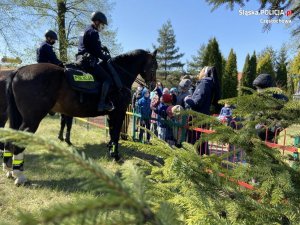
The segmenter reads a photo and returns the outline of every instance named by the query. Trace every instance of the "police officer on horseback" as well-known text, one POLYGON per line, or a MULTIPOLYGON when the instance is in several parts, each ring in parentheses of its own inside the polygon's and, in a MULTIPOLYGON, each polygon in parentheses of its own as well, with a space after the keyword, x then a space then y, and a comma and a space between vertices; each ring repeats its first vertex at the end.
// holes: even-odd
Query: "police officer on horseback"
MULTIPOLYGON (((45 34, 46 41, 42 42, 40 46, 37 50, 37 62, 40 63, 51 63, 59 66, 64 67, 63 63, 57 58, 55 53, 53 50, 53 46, 58 39, 57 35, 54 31, 50 30, 47 30, 45 34)), ((70 139, 73 117, 68 116, 63 114, 61 114, 61 125, 58 137, 61 141, 65 140, 69 145, 72 145, 70 139), (67 126, 66 137, 64 140, 63 135, 65 125, 67 126)), ((52 113, 51 111, 50 116, 52 113)))
POLYGON ((50 30, 47 30, 45 34, 46 41, 45 39, 44 43, 43 41, 37 50, 37 62, 40 63, 51 63, 63 67, 63 63, 58 59, 53 49, 53 46, 57 40, 57 35, 54 31, 50 30))
POLYGON ((99 80, 103 81, 100 99, 98 106, 98 111, 111 111, 115 108, 111 102, 106 103, 106 97, 108 93, 109 88, 113 81, 110 74, 100 65, 100 59, 106 63, 111 58, 107 48, 101 45, 99 34, 104 28, 104 26, 108 24, 106 16, 100 11, 97 11, 92 14, 91 18, 92 24, 87 27, 82 35, 80 35, 79 39, 78 54, 76 55, 76 59, 77 63, 81 66, 88 72, 92 74, 99 80))

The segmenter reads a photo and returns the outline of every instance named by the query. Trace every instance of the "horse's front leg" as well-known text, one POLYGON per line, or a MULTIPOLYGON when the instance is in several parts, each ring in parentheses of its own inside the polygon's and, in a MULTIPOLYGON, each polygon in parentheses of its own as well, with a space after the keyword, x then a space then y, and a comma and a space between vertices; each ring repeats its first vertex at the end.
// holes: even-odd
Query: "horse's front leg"
POLYGON ((3 170, 6 174, 7 178, 11 178, 13 177, 12 174, 12 161, 13 155, 12 150, 11 152, 6 144, 6 147, 4 148, 3 155, 3 161, 2 166, 3 164, 3 170))
POLYGON ((118 111, 118 113, 116 108, 116 112, 112 112, 109 116, 108 121, 109 126, 110 142, 108 143, 109 153, 111 157, 118 161, 120 160, 119 151, 119 141, 120 133, 125 116, 126 112, 127 111, 121 111, 123 112, 118 111))
POLYGON ((12 175, 15 179, 15 184, 17 185, 21 185, 26 183, 27 181, 27 179, 23 173, 24 169, 24 149, 22 148, 15 147, 15 150, 13 155, 12 164, 12 175))

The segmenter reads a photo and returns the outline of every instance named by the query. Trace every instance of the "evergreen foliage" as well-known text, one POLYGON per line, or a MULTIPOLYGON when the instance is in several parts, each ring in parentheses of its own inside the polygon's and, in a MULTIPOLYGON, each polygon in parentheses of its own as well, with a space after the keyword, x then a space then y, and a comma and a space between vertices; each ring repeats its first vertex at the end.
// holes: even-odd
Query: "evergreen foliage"
POLYGON ((279 87, 281 87, 286 88, 287 84, 287 49, 283 45, 278 54, 278 59, 276 63, 276 82, 279 87))
POLYGON ((223 98, 227 98, 236 97, 237 95, 238 78, 237 65, 237 60, 236 55, 233 51, 233 49, 232 48, 229 54, 228 59, 226 63, 225 70, 222 83, 223 87, 222 86, 223 94, 223 98))
MULTIPOLYGON (((240 82, 240 85, 238 86, 242 87, 240 86, 247 87, 251 87, 253 85, 251 84, 250 83, 250 75, 251 77, 250 70, 250 56, 251 55, 247 54, 244 65, 242 73, 242 78, 240 82), (251 86, 249 86, 250 84, 251 86)), ((239 95, 243 94, 245 91, 245 89, 241 89, 241 87, 239 90, 239 95)))
POLYGON ((248 80, 248 85, 247 87, 253 88, 252 83, 253 85, 253 82, 257 75, 256 73, 257 69, 257 61, 256 52, 254 51, 250 59, 250 72, 248 80))
MULTIPOLYGON (((256 76, 257 60, 255 50, 250 58, 250 56, 251 55, 247 54, 244 65, 242 73, 242 77, 241 81, 240 86, 246 87, 253 88, 253 82, 256 76)), ((246 93, 248 92, 244 89, 240 89, 239 92, 239 94, 246 93)))
POLYGON ((257 136, 255 128, 256 123, 263 123, 270 127, 280 123, 283 128, 299 122, 300 114, 300 103, 295 101, 285 102, 272 98, 274 93, 283 93, 279 88, 270 88, 261 93, 257 93, 252 90, 253 94, 240 96, 220 101, 235 105, 234 115, 243 118, 238 124, 243 126, 238 131, 220 123, 216 118, 191 111, 184 112, 193 116, 193 126, 197 127, 207 123, 217 132, 207 135, 203 134, 194 146, 184 142, 182 148, 171 147, 163 141, 154 138, 151 145, 126 141, 122 142, 123 147, 155 156, 154 160, 150 163, 141 159, 137 164, 125 162, 118 171, 114 172, 104 168, 92 159, 87 159, 84 154, 79 154, 74 148, 68 148, 54 141, 24 132, 18 132, 7 129, 0 129, 0 141, 13 141, 19 145, 24 146, 28 143, 35 144, 65 158, 65 160, 76 164, 89 174, 83 184, 87 191, 93 194, 93 198, 83 199, 49 208, 45 208, 41 214, 19 213, 21 224, 125 224, 186 224, 190 225, 205 224, 298 224, 300 216, 300 171, 289 166, 287 162, 287 157, 282 155, 279 150, 269 148, 257 136), (231 146, 235 146, 237 150, 242 149, 246 152, 246 163, 231 163, 225 160, 228 155, 233 155, 231 151, 220 157, 214 154, 208 156, 198 157, 194 148, 204 141, 227 143, 231 146), (245 189, 237 185, 236 180, 250 182, 255 178, 254 190, 245 189))
MULTIPOLYGON (((290 16, 290 19, 295 22, 295 21, 298 22, 298 20, 300 13, 300 9, 299 4, 297 1, 289 0, 259 0, 258 2, 260 5, 259 9, 264 10, 283 10, 286 12, 291 9, 292 13, 290 16)), ((243 7, 250 1, 248 0, 206 0, 209 4, 213 6, 213 10, 223 5, 227 5, 225 6, 233 11, 235 5, 237 5, 241 7, 243 7)), ((292 33, 293 35, 298 36, 300 32, 300 25, 296 23, 296 24, 292 33)), ((282 19, 283 15, 279 14, 269 14, 269 19, 277 18, 278 19, 282 19)), ((270 29, 272 24, 273 23, 269 23, 264 25, 264 29, 270 29)))
POLYGON ((182 70, 183 65, 184 65, 180 60, 180 58, 182 58, 184 54, 183 53, 179 53, 179 47, 176 47, 176 37, 170 20, 169 20, 164 24, 163 24, 161 29, 159 29, 159 36, 157 40, 158 44, 158 46, 153 45, 153 48, 158 50, 157 56, 158 66, 158 71, 161 75, 165 75, 165 80, 170 73, 170 72, 176 70, 182 70))
POLYGON ((222 79, 224 71, 223 64, 223 58, 219 48, 219 45, 216 39, 217 38, 213 38, 211 39, 210 39, 206 47, 204 52, 203 61, 202 61, 204 66, 215 66, 218 73, 219 83, 220 81, 220 87, 222 87, 222 79))
POLYGON ((290 94, 294 94, 297 89, 297 85, 300 79, 300 50, 297 55, 293 58, 289 66, 288 71, 288 89, 290 93, 290 94))
POLYGON ((270 74, 274 79, 275 81, 275 73, 273 65, 272 57, 270 53, 268 52, 267 52, 261 56, 258 60, 257 65, 257 74, 264 74, 262 73, 270 74))
POLYGON ((192 56, 192 60, 189 62, 188 63, 187 68, 187 72, 190 74, 194 74, 194 75, 199 73, 201 69, 205 66, 203 61, 204 59, 204 55, 206 46, 203 43, 203 46, 202 44, 198 50, 197 49, 197 54, 192 56))

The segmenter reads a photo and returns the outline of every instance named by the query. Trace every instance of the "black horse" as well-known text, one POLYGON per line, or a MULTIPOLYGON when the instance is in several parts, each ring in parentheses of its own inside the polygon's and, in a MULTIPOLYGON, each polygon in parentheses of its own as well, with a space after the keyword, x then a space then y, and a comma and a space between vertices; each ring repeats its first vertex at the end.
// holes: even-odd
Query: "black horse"
MULTIPOLYGON (((136 78, 140 74, 147 84, 155 82, 156 78, 157 63, 156 58, 156 50, 152 53, 144 50, 137 50, 121 55, 111 59, 113 64, 120 77, 123 87, 121 91, 113 87, 110 91, 109 95, 115 106, 114 110, 110 112, 97 112, 97 103, 99 99, 100 95, 90 95, 81 102, 77 92, 72 89, 66 79, 64 69, 56 65, 45 63, 29 65, 20 68, 13 73, 7 83, 8 110, 9 114, 10 128, 34 133, 37 129, 41 121, 47 114, 50 111, 62 113, 69 116, 78 117, 93 117, 103 115, 108 115, 109 132, 110 136, 109 146, 110 154, 115 160, 119 160, 118 144, 120 132, 127 108, 131 99, 131 87, 136 78)), ((22 172, 23 170, 23 159, 24 149, 12 145, 9 150, 13 155, 13 172, 11 169, 11 159, 5 159, 5 169, 16 179, 15 183, 20 184, 25 183, 26 179, 22 172)))

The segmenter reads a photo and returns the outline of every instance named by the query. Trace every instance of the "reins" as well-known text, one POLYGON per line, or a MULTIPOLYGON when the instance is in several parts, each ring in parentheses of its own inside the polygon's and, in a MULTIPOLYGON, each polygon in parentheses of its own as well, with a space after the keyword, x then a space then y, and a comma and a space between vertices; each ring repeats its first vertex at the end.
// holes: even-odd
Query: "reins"
MULTIPOLYGON (((113 65, 117 67, 122 71, 132 77, 135 75, 131 73, 119 65, 117 63, 113 62, 113 65)), ((148 88, 147 84, 141 79, 137 77, 136 76, 135 82, 139 84, 140 85, 144 86, 148 88)))

